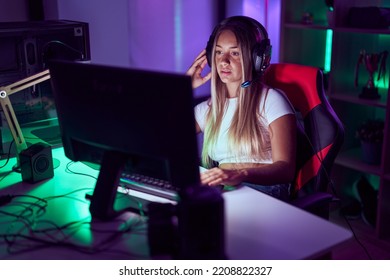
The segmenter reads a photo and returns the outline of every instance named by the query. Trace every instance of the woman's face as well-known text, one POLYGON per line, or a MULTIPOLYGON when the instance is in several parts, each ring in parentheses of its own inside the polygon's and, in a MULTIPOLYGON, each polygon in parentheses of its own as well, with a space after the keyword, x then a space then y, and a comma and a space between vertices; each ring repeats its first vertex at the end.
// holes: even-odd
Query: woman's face
POLYGON ((241 51, 238 45, 236 37, 234 33, 229 30, 224 30, 220 35, 217 40, 215 50, 215 60, 217 72, 222 82, 228 85, 233 84, 241 85, 242 81, 241 51))

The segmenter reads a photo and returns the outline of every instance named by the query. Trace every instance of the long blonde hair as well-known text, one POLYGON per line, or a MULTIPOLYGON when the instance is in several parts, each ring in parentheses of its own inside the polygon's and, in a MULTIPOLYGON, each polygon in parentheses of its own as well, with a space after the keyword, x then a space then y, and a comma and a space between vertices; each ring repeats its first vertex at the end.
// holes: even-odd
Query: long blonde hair
POLYGON ((223 26, 217 31, 213 45, 211 57, 212 62, 211 93, 211 97, 208 102, 209 107, 206 114, 206 122, 202 154, 202 164, 207 167, 211 167, 214 163, 209 156, 209 152, 216 143, 217 138, 221 125, 223 117, 226 111, 228 99, 227 87, 219 78, 214 58, 216 41, 221 33, 226 30, 231 30, 235 35, 239 46, 241 50, 242 82, 248 81, 252 81, 251 85, 246 88, 239 87, 237 90, 238 94, 238 98, 237 107, 230 126, 228 134, 228 146, 231 153, 236 157, 241 156, 252 158, 258 160, 269 159, 271 154, 270 137, 267 125, 262 116, 263 108, 259 111, 261 97, 263 94, 267 95, 268 89, 265 85, 260 82, 256 73, 254 73, 252 65, 252 49, 256 41, 255 35, 246 30, 242 30, 242 26, 233 24, 223 26))

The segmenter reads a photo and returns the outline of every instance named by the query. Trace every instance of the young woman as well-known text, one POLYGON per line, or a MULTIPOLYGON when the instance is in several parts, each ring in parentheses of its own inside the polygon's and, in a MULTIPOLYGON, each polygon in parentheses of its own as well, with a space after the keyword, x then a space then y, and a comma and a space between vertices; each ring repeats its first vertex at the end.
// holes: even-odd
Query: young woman
POLYGON ((202 184, 211 186, 226 185, 245 185, 249 186, 283 200, 288 200, 290 183, 293 179, 295 171, 296 133, 296 121, 294 112, 285 96, 280 92, 270 88, 261 82, 261 76, 269 64, 271 52, 271 47, 267 33, 263 26, 252 18, 241 16, 235 16, 226 19, 216 26, 205 49, 198 56, 187 72, 192 78, 192 84, 195 89, 211 79, 211 98, 195 106, 195 112, 197 131, 204 133, 204 139, 202 155, 202 163, 208 170, 200 175, 202 184), (203 76, 202 71, 208 62, 212 71, 203 76))

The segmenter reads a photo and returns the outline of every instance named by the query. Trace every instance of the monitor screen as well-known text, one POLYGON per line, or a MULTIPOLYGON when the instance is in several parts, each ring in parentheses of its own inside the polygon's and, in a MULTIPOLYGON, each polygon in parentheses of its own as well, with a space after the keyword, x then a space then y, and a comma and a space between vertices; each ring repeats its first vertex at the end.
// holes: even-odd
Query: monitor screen
POLYGON ((146 175, 167 180, 180 189, 178 195, 185 189, 199 184, 199 171, 198 150, 193 106, 194 104, 190 76, 100 65, 61 61, 52 61, 49 65, 51 80, 62 138, 65 155, 73 161, 84 161, 101 164, 99 177, 92 195, 90 209, 91 215, 101 219, 109 219, 118 213, 112 208, 117 191, 118 181, 122 169, 126 166, 146 175))

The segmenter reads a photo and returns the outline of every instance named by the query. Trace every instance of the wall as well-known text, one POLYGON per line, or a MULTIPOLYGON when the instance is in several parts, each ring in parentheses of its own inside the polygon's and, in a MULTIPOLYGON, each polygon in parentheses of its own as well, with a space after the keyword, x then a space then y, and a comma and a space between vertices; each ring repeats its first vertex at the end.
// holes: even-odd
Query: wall
MULTIPOLYGON (((91 49, 93 61, 98 63, 137 67, 159 70, 182 72, 186 70, 196 55, 205 45, 216 21, 216 1, 202 0, 95 0, 43 0, 46 19, 66 19, 84 21, 90 23, 91 49)), ((273 45, 273 62, 278 62, 280 5, 280 0, 226 0, 226 16, 242 14, 256 18, 267 28, 273 45)), ((28 19, 26 0, 0 0, 0 5, 5 13, 0 14, 0 21, 22 21, 28 19)))
POLYGON ((166 1, 153 0, 141 1, 130 1, 129 13, 130 25, 130 38, 131 65, 159 70, 168 70, 178 72, 185 72, 189 66, 197 55, 206 45, 210 33, 215 22, 214 17, 215 13, 210 1, 206 0, 164 0, 166 1))
POLYGON ((0 0, 1 13, 0 14, 0 22, 15 21, 26 21, 28 18, 27 7, 26 0, 0 0))
MULTIPOLYGON (((147 69, 183 73, 187 70, 198 53, 205 47, 210 34, 217 21, 217 12, 216 1, 202 0, 96 0, 45 0, 45 14, 47 19, 57 18, 89 22, 90 32, 92 61, 98 63, 147 69)), ((226 16, 242 14, 254 17, 267 27, 273 47, 272 63, 278 61, 280 5, 280 0, 226 0, 226 16)), ((210 88, 206 85, 196 90, 196 95, 208 94, 210 88)))
MULTIPOLYGON (((213 11, 208 0, 168 0, 164 1, 158 0, 118 0, 114 1, 106 0, 57 0, 57 10, 45 6, 45 12, 47 19, 54 18, 76 20, 89 22, 90 26, 92 53, 94 61, 110 64, 130 66, 171 71, 181 71, 185 70, 189 61, 184 57, 189 53, 195 56, 195 46, 204 46, 214 22, 212 18, 213 11)), ((46 0, 49 5, 51 1, 46 0)))
POLYGON ((128 0, 117 0, 113 1, 107 0, 56 0, 57 5, 50 5, 45 4, 45 13, 46 19, 63 19, 81 21, 89 23, 90 32, 91 50, 92 61, 96 63, 105 64, 109 64, 121 66, 129 66, 128 12, 128 0))
POLYGON ((227 3, 226 8, 226 16, 240 15, 244 15, 252 17, 258 21, 267 29, 268 35, 271 41, 272 47, 272 57, 271 62, 274 63, 279 62, 279 52, 280 30, 280 24, 281 0, 226 0, 227 3))
MULTIPOLYGON (((57 0, 55 5, 49 0, 45 0, 45 14, 47 19, 64 19, 88 22, 90 27, 91 53, 93 62, 121 66, 127 66, 145 69, 184 73, 197 55, 205 46, 215 23, 214 8, 209 0, 117 0, 113 1, 109 0, 57 0)), ((196 94, 203 94, 209 91, 207 87, 196 90, 196 94)))

